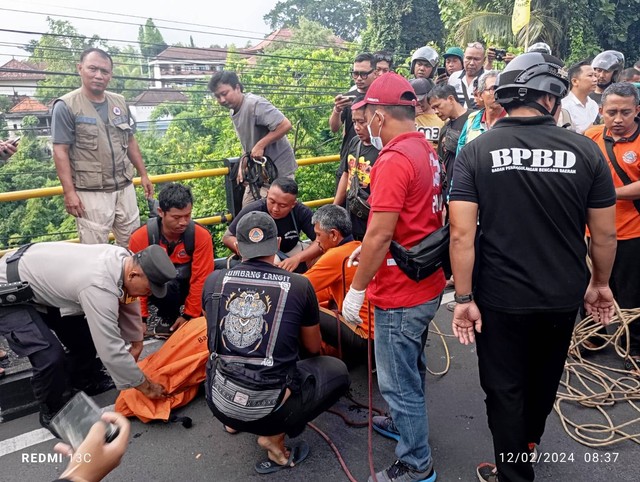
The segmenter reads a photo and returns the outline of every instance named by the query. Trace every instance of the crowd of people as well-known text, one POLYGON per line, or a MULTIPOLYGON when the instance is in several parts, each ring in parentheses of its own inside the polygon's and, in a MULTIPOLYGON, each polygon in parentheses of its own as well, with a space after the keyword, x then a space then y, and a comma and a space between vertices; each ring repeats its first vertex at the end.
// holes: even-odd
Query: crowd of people
MULTIPOLYGON (((210 353, 205 384, 207 404, 227 432, 252 432, 268 457, 254 466, 257 473, 271 473, 298 465, 310 454, 307 442, 284 440, 300 436, 306 424, 335 403, 350 388, 349 365, 366 362, 369 343, 374 345, 377 382, 390 414, 372 418, 375 431, 397 441, 395 461, 368 480, 403 482, 436 480, 435 463, 429 443, 425 342, 447 284, 455 289, 452 330, 462 344, 476 342, 481 386, 484 390, 496 461, 476 466, 479 481, 533 481, 533 463, 559 383, 576 317, 582 307, 605 327, 614 315, 614 297, 622 308, 640 307, 640 264, 634 251, 640 237, 640 133, 639 70, 625 69, 623 54, 609 50, 567 68, 542 42, 515 56, 473 41, 464 49, 451 46, 442 57, 429 45, 418 49, 411 56, 409 80, 394 72, 393 55, 384 51, 356 55, 350 74, 355 86, 335 97, 327 127, 343 134, 334 202, 313 211, 299 202, 294 153, 286 136, 292 124, 269 100, 245 91, 235 72, 216 72, 208 85, 218 104, 227 108, 244 152, 233 176, 242 206, 221 241, 239 260, 225 269, 215 268, 211 234, 190 218, 195 200, 188 186, 170 182, 160 189, 156 211, 141 227, 132 179, 136 169, 148 200, 155 194, 135 138, 135 126, 123 97, 106 91, 114 68, 110 54, 94 47, 82 52, 78 66, 82 87, 54 101, 52 124, 53 154, 68 213, 76 218, 81 244, 43 243, 26 245, 0 259, 0 333, 18 355, 28 357, 33 368, 32 383, 42 425, 56 435, 50 420, 77 390, 95 394, 113 388, 135 388, 151 399, 168 397, 166 388, 146 376, 136 365, 145 336, 169 337, 191 319, 206 316, 210 353), (451 273, 428 261, 430 234, 450 230, 451 273), (418 275, 398 253, 418 254, 418 275), (152 330, 146 324, 153 311, 158 321, 152 330), (537 354, 542 343, 547 349, 543 361, 537 354), (117 245, 106 244, 112 231, 117 245)), ((640 324, 630 325, 630 352, 624 367, 633 372, 640 363, 640 324)), ((5 162, 16 152, 17 143, 1 142, 0 155, 5 162)), ((117 465, 128 426, 110 457, 117 465)), ((124 428, 127 424, 111 413, 107 417, 124 428)))

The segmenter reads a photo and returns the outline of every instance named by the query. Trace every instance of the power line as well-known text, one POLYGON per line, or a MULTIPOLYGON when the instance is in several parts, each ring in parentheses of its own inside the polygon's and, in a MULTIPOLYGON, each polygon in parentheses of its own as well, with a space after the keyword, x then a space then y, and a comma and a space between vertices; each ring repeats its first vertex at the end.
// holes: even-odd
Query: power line
MULTIPOLYGON (((227 49, 217 48, 210 48, 206 50, 222 53, 232 53, 239 56, 248 58, 253 57, 260 57, 287 60, 296 60, 319 61, 312 58, 270 54, 261 52, 246 52, 241 49, 231 52, 227 49)), ((87 40, 92 40, 84 35, 70 35, 12 29, 0 29, 0 32, 17 33, 22 34, 47 36, 51 37, 87 40)), ((132 41, 119 39, 99 38, 100 41, 106 42, 129 43, 132 41)), ((344 64, 349 64, 352 62, 326 59, 322 59, 323 63, 344 64)), ((133 42, 140 45, 153 46, 157 47, 165 45, 145 42, 133 42)), ((185 49, 197 51, 203 49, 195 47, 179 47, 185 49)))
MULTIPOLYGON (((107 21, 111 23, 136 26, 145 26, 138 23, 114 20, 100 19, 96 18, 54 13, 38 12, 5 8, 0 8, 0 11, 4 11, 40 15, 55 16, 59 17, 102 22, 107 21)), ((199 30, 162 26, 164 29, 182 32, 199 33, 210 35, 224 35, 230 37, 245 39, 262 41, 266 39, 265 36, 260 37, 256 37, 244 35, 239 35, 199 30)), ((275 42, 294 45, 309 46, 317 48, 340 48, 347 50, 339 45, 323 44, 316 44, 301 42, 290 40, 276 40, 275 42)), ((160 21, 200 27, 211 28, 222 28, 206 25, 189 23, 158 19, 160 21)), ((113 14, 111 15, 126 16, 121 14, 113 14)), ((343 40, 347 45, 351 43, 343 40)), ((135 18, 144 18, 142 17, 131 16, 135 18)))

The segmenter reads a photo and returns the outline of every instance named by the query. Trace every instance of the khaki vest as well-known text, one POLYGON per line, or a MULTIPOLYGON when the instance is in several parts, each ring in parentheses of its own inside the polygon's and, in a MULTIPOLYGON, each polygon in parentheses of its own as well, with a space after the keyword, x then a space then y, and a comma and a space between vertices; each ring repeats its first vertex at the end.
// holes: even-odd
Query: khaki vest
POLYGON ((128 109, 123 96, 105 91, 108 108, 109 124, 105 125, 91 102, 78 88, 56 100, 64 102, 75 119, 75 143, 69 146, 69 155, 74 186, 78 190, 88 190, 110 192, 120 190, 132 183, 134 168, 127 155, 128 143, 132 131, 129 121, 128 109))

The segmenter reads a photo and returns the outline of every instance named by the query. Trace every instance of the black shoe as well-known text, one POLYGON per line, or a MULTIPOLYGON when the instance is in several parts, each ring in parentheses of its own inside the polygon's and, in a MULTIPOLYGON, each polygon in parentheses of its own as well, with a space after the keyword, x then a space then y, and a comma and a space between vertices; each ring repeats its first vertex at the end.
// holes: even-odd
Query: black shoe
POLYGON ((42 404, 40 406, 39 421, 42 427, 50 431, 52 435, 57 438, 61 439, 60 435, 51 427, 51 420, 53 419, 57 412, 49 410, 46 405, 42 404))
POLYGON ((73 389, 76 391, 82 391, 90 396, 94 396, 106 392, 115 388, 115 384, 109 374, 107 373, 105 368, 96 371, 91 375, 78 381, 73 383, 73 389))
POLYGON ((159 318, 157 323, 154 329, 154 334, 155 338, 162 339, 166 339, 170 337, 173 333, 170 329, 173 324, 174 323, 161 318, 159 318))

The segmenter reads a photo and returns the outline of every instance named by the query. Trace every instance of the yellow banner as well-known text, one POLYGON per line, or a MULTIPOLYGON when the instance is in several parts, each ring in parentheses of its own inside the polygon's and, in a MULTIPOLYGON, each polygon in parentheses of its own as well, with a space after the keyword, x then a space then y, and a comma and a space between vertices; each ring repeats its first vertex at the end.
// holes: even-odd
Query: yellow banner
POLYGON ((515 0, 513 12, 512 17, 512 30, 514 35, 517 35, 518 32, 529 23, 530 19, 530 0, 515 0))

